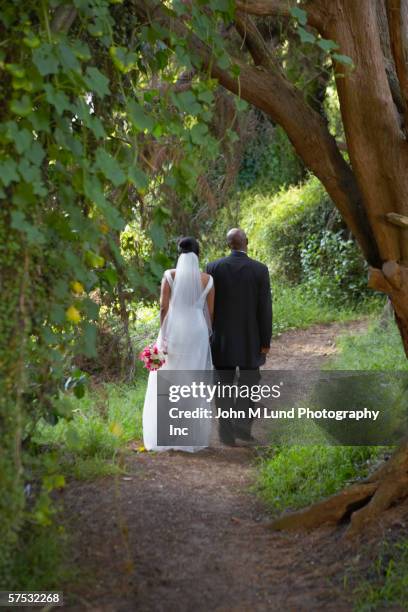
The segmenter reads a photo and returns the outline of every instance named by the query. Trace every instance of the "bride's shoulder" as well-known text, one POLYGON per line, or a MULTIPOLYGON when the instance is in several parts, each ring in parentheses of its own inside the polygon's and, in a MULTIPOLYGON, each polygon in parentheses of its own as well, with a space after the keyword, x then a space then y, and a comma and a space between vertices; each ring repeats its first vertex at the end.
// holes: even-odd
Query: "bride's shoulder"
POLYGON ((201 272, 201 281, 202 285, 205 289, 207 286, 209 290, 213 285, 213 281, 211 275, 205 272, 201 272))
POLYGON ((175 274, 175 270, 174 268, 172 269, 166 269, 163 274, 162 282, 167 281, 169 285, 170 283, 171 285, 171 281, 174 280, 175 274))

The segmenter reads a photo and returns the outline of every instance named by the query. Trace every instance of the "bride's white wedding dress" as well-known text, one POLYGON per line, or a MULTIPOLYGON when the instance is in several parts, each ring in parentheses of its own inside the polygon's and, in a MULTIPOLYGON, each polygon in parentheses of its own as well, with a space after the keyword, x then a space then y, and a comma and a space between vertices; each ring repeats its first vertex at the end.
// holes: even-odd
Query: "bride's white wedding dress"
MULTIPOLYGON (((170 271, 166 271, 165 276, 171 290, 171 294, 168 313, 161 327, 157 342, 158 346, 167 351, 166 362, 161 370, 212 370, 212 364, 209 340, 209 334, 211 327, 207 304, 207 296, 213 286, 213 280, 211 275, 204 289, 202 284, 198 258, 194 252, 181 253, 178 260, 174 280, 170 271)), ((200 440, 200 446, 157 446, 157 372, 151 371, 149 375, 143 411, 143 429, 144 447, 148 450, 163 451, 172 449, 193 452, 201 449, 208 445, 211 427, 211 419, 196 419, 191 422, 190 430, 195 438, 200 440)))

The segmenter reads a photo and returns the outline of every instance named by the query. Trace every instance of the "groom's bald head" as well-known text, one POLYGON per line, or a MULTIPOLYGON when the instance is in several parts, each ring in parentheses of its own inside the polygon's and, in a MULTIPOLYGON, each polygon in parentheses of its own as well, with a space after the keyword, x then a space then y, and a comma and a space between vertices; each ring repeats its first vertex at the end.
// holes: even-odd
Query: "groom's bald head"
POLYGON ((242 229, 238 228, 234 228, 229 230, 227 234, 227 242, 229 246, 232 250, 239 250, 246 251, 247 249, 248 241, 247 237, 245 233, 242 229))

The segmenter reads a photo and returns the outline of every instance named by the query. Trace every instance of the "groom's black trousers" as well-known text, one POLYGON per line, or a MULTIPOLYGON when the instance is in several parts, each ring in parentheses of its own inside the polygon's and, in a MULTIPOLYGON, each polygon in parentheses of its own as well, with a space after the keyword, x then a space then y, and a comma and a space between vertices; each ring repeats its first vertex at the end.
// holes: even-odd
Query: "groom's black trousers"
MULTIPOLYGON (((231 412, 231 410, 240 411, 246 416, 239 418, 220 418, 218 422, 219 424, 219 435, 222 442, 231 443, 235 441, 235 438, 250 439, 253 418, 249 414, 249 410, 254 407, 254 401, 247 397, 230 398, 226 392, 226 397, 218 397, 216 408, 225 411, 231 412)), ((232 385, 236 384, 238 388, 244 385, 249 387, 249 395, 251 395, 251 389, 252 385, 257 385, 261 377, 259 368, 249 369, 242 369, 235 367, 215 368, 215 376, 216 382, 222 385, 232 385)))

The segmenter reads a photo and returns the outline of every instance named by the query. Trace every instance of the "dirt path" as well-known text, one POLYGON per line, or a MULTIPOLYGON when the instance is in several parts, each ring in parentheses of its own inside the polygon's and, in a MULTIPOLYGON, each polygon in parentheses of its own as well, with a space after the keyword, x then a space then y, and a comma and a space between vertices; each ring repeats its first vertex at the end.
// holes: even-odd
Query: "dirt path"
POLYGON ((336 351, 335 338, 342 333, 347 332, 356 335, 367 328, 367 321, 363 319, 344 323, 335 323, 323 325, 314 325, 304 330, 292 330, 282 334, 273 340, 272 348, 265 367, 272 369, 318 369, 324 361, 334 355, 336 351))
MULTIPOLYGON (((127 460, 127 476, 101 479, 92 483, 71 483, 64 492, 64 504, 71 528, 77 535, 74 557, 83 577, 83 587, 73 589, 71 610, 132 611, 166 612, 274 610, 278 611, 319 610, 332 611, 353 610, 342 583, 350 553, 341 537, 341 530, 320 530, 311 534, 286 534, 270 532, 263 526, 268 517, 261 503, 249 490, 255 475, 253 450, 246 448, 226 448, 218 447, 193 455, 174 452, 158 454, 136 454, 127 460)), ((314 326, 308 330, 288 332, 275 340, 267 366, 279 369, 316 367, 334 351, 334 339, 344 328, 358 333, 366 324, 360 323, 314 326)))

